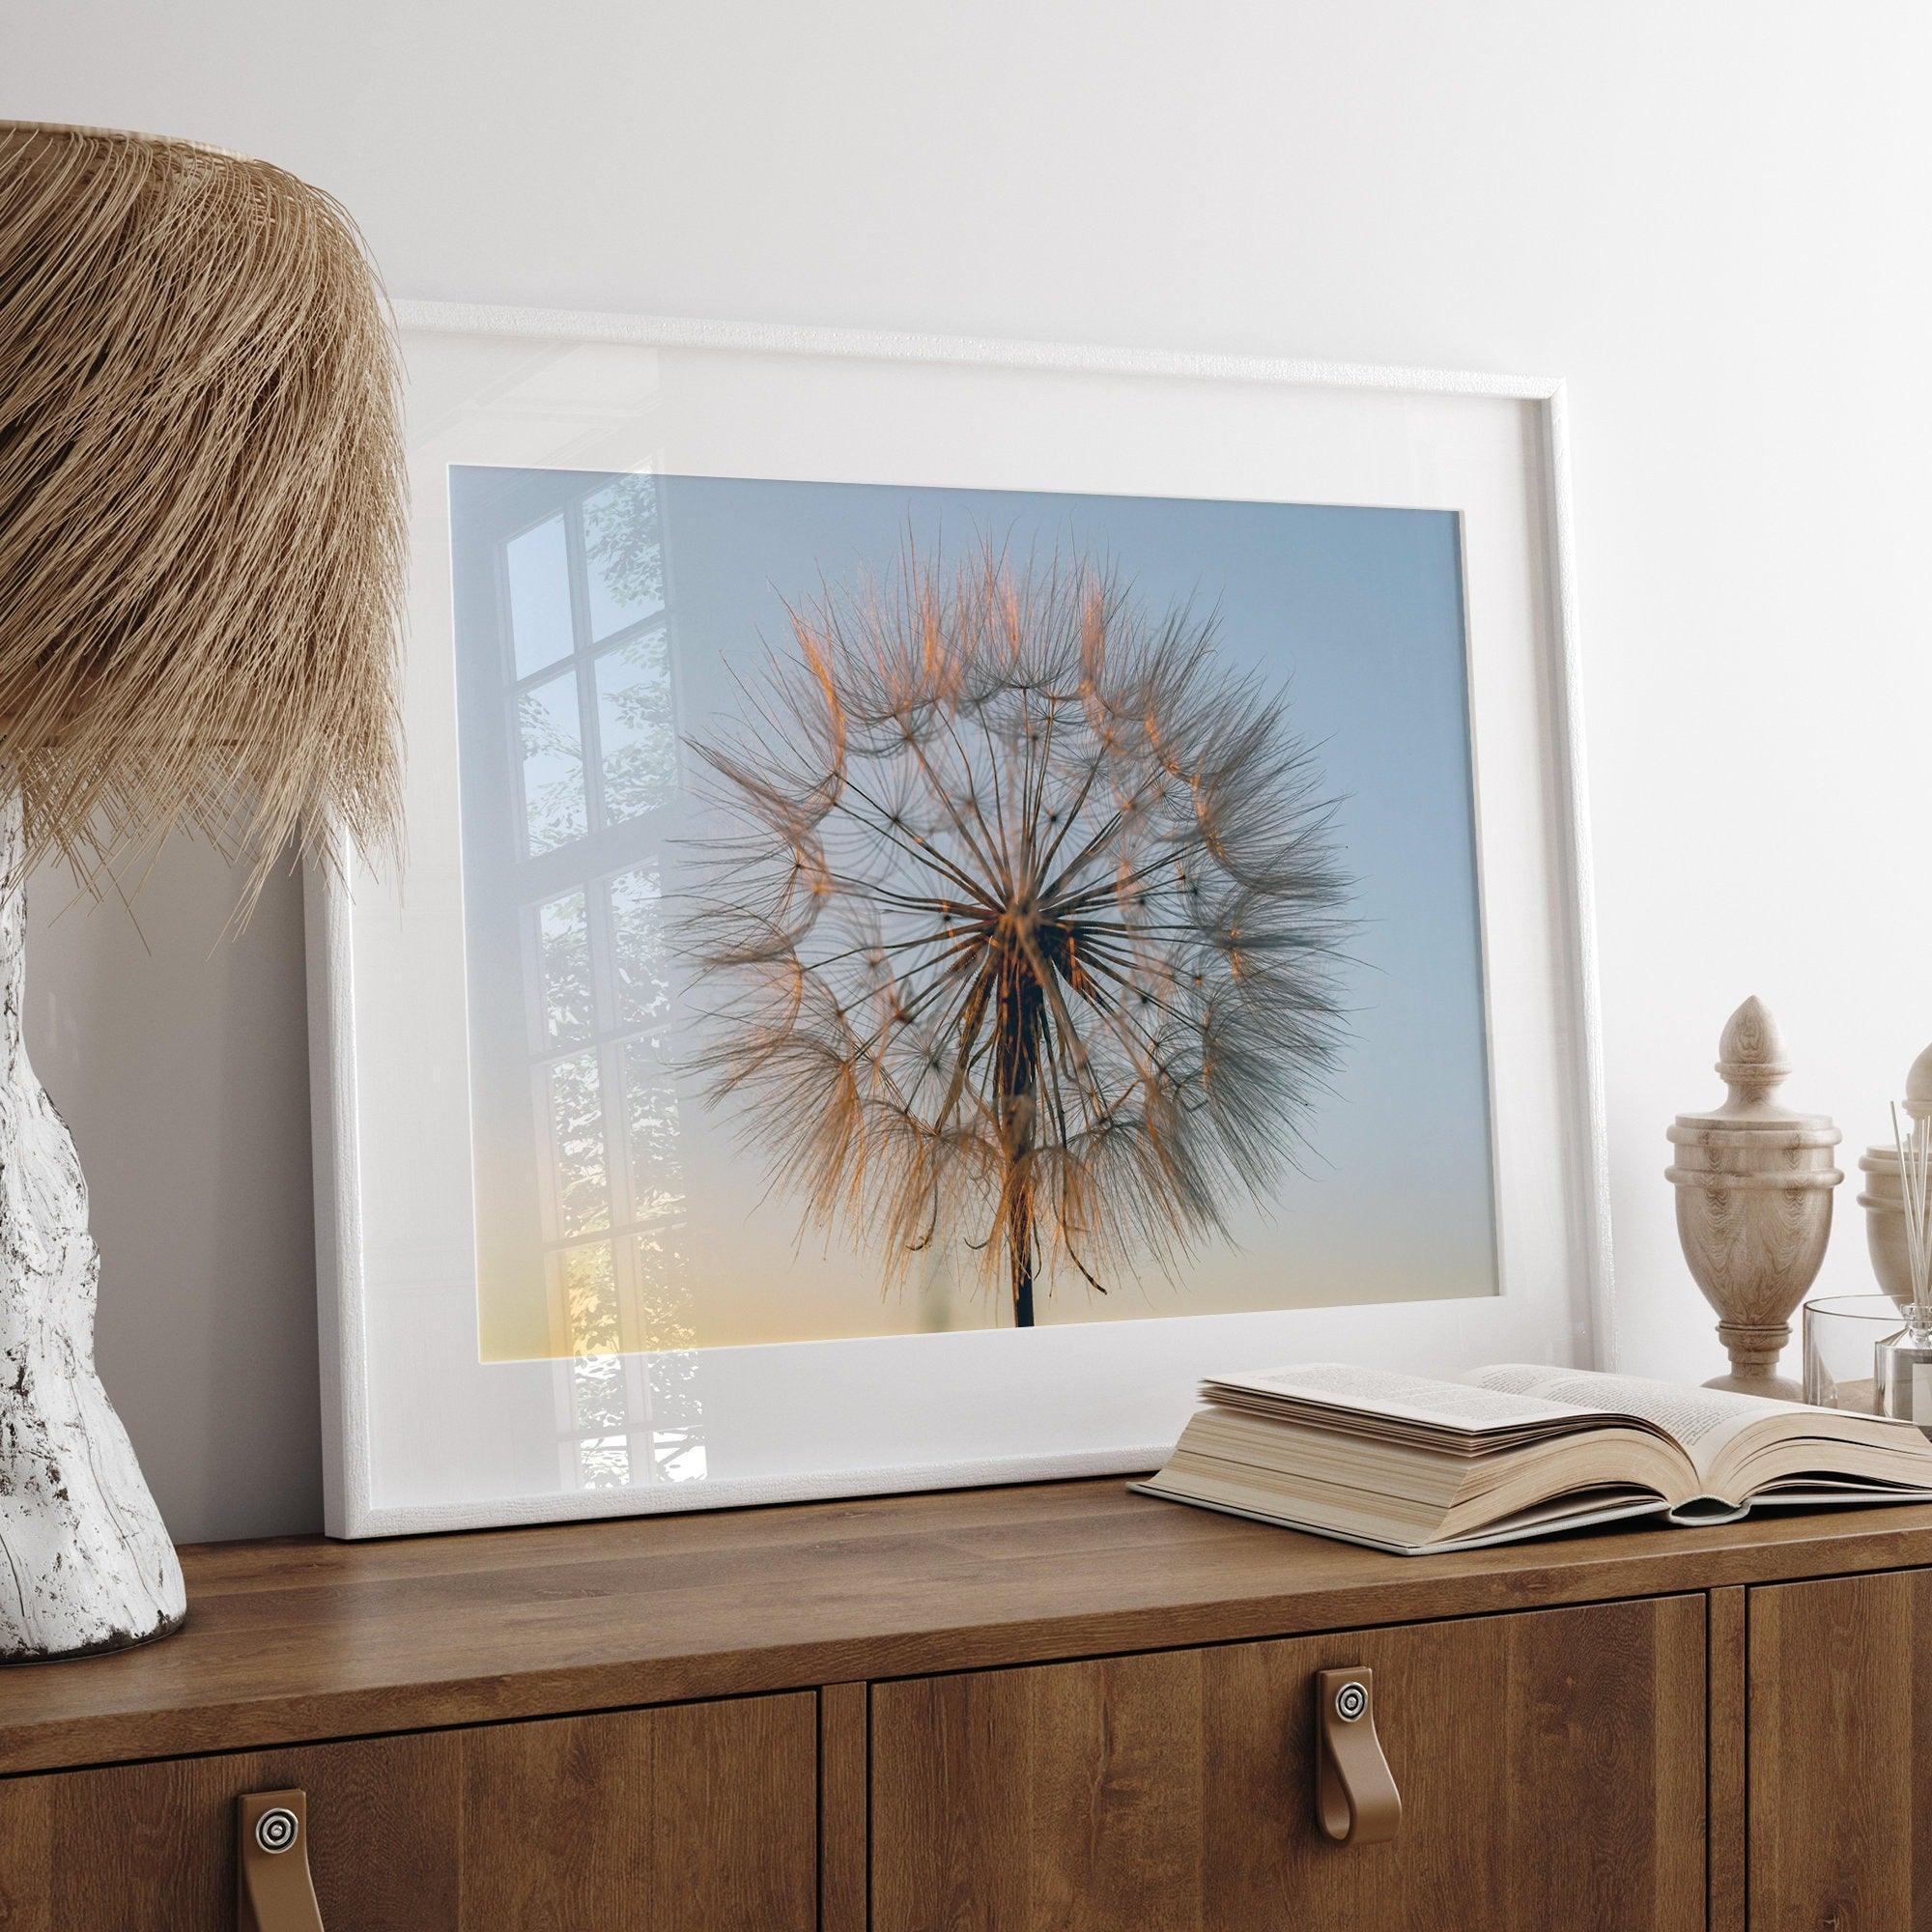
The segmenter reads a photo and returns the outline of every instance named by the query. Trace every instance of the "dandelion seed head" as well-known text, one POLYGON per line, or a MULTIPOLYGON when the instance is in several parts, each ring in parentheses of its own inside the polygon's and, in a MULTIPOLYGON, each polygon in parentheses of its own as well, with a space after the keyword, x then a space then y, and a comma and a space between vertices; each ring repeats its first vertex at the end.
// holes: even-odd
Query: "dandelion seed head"
POLYGON ((810 1223, 843 1226, 892 1268, 944 1239, 973 1250, 1029 1321, 1035 1285, 1070 1277, 1098 1292, 1123 1266, 1177 1264, 1291 1163, 1344 1041, 1341 989, 1350 895, 1315 758, 1291 728, 1285 700, 1228 671, 1202 618, 1137 603, 1115 576, 1081 556, 1016 567, 988 548, 951 570, 908 552, 892 577, 793 612, 798 660, 774 664, 753 727, 696 747, 725 828, 705 853, 685 946, 724 990, 698 1062, 810 1223))

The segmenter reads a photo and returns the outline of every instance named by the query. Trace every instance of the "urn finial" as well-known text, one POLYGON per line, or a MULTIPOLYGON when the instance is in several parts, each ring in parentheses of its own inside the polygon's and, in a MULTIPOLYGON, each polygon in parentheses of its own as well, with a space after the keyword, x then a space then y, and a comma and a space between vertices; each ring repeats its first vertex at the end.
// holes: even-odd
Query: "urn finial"
POLYGON ((1914 1119, 1932 1118, 1932 1044, 1928 1044, 1914 1062, 1907 1075, 1904 1099, 1906 1112, 1914 1119))
POLYGON ((1790 1111, 1772 1098, 1791 1071, 1782 1034, 1770 1010, 1755 994, 1737 1007, 1721 1033, 1715 1069, 1729 1089, 1726 1100, 1715 1111, 1719 1119, 1790 1119, 1790 1111))
MULTIPOLYGON (((1728 1088, 1724 1102, 1705 1113, 1680 1115, 1667 1133, 1677 1154, 1665 1177, 1675 1185, 1679 1235, 1693 1277, 1720 1318, 1718 1331, 1732 1360, 1731 1373, 1707 1385, 1795 1399, 1800 1391, 1774 1373, 1789 1333, 1789 1317, 1816 1276, 1830 1234, 1833 1189, 1843 1179, 1831 1155, 1840 1134, 1826 1115, 1795 1112, 1776 1097, 1791 1068, 1781 1032, 1765 1004, 1753 995, 1736 1009, 1721 1032, 1716 1069, 1728 1088)), ((1932 1055, 1927 1058, 1926 1105, 1932 1116, 1932 1055)))

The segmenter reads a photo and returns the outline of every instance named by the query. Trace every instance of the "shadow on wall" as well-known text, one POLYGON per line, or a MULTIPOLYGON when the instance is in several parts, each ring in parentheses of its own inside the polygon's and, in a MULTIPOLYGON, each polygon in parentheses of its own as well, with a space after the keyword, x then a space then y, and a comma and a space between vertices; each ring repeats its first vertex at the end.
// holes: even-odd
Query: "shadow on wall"
POLYGON ((90 1187, 93 1232, 102 1254, 98 1362, 174 1539, 185 1542, 317 1531, 323 1513, 300 878, 277 871, 240 938, 223 936, 243 876, 203 844, 178 839, 163 852, 128 906, 79 897, 62 867, 44 867, 30 883, 25 1028, 32 1064, 73 1133, 90 1187))

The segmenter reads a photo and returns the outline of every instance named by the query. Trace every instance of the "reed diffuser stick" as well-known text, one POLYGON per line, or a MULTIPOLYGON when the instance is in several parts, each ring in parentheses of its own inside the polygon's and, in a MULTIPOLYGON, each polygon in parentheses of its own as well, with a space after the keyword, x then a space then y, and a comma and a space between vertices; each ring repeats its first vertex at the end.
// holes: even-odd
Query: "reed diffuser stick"
POLYGON ((1912 1299, 1910 1321, 1914 1340, 1921 1343, 1932 1336, 1932 1121, 1893 1102, 1890 1108, 1899 1161, 1900 1182, 1912 1299))

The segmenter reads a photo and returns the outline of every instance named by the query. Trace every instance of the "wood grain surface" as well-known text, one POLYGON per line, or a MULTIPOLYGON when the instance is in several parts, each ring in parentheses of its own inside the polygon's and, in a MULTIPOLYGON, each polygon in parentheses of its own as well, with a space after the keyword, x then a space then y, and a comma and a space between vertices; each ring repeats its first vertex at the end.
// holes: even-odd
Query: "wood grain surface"
POLYGON ((1376 1625, 1932 1563, 1932 1509, 1915 1507, 1773 1517, 1722 1528, 1621 1530, 1427 1559, 1398 1558, 1135 1495, 1109 1480, 345 1545, 314 1540, 212 1546, 185 1552, 191 1616, 183 1634, 122 1656, 0 1670, 0 1773, 247 1747, 912 1674, 1376 1625))
POLYGON ((869 1798, 869 1687, 862 1682, 826 1685, 819 1695, 819 1932, 867 1932, 868 1815, 869 1798))
POLYGON ((1696 1596, 928 1679, 876 1686, 873 1694, 873 1929, 878 1932, 1269 1932, 1290 1924, 1349 1932, 1691 1932, 1705 1924, 1705 1602, 1696 1596), (1359 1664, 1374 1669, 1376 1725, 1405 1805, 1395 1839, 1374 1847, 1331 1844, 1314 1823, 1314 1673, 1359 1664))
POLYGON ((265 1753, 241 1753, 0 1781, 0 1924, 13 1932, 221 1932, 235 1926, 234 1799, 244 1792, 296 1787, 308 1792, 310 1863, 325 1926, 355 1932, 589 1932, 637 1923, 657 1932, 810 1932, 816 1924, 814 1819, 815 1699, 803 1693, 597 1717, 512 1723, 265 1753))
POLYGON ((1707 1745, 1708 1932, 1745 1932, 1747 1902, 1747 1625, 1748 1591, 1733 1586, 1711 1591, 1707 1598, 1707 1745))
POLYGON ((1932 1626, 1932 1573, 1853 1577, 1752 1591, 1748 1623, 1749 1922, 1752 1932, 1916 1932, 1932 1922, 1932 1804, 1924 1798, 1923 1768, 1932 1761, 1932 1695, 1917 1683, 1916 1645, 1932 1626))

